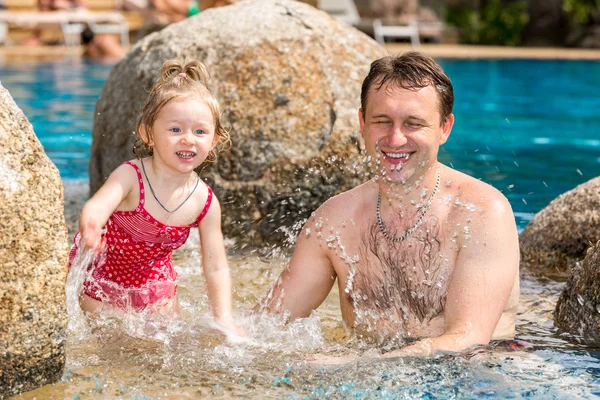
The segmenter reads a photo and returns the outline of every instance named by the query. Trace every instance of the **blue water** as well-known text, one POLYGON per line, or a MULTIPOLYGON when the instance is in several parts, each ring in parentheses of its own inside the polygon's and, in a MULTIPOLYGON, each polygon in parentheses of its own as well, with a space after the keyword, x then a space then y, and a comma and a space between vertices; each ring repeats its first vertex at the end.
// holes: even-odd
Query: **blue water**
MULTIPOLYGON (((597 94, 600 87, 600 62, 590 61, 487 60, 439 60, 453 81, 455 88, 455 125, 449 141, 441 148, 441 161, 487 182, 504 192, 511 202, 520 230, 530 221, 533 215, 560 194, 600 174, 600 98, 597 94)), ((11 64, 0 67, 0 79, 30 120, 49 157, 57 166, 64 180, 87 180, 94 106, 111 66, 83 62, 78 59, 38 64, 11 64)))
POLYGON ((34 128, 35 132, 48 155, 58 168, 63 179, 72 180, 87 180, 93 121, 95 103, 99 96, 102 86, 112 67, 108 65, 86 63, 79 60, 44 63, 37 63, 0 65, 0 83, 10 92, 18 106, 22 109, 34 128))
MULTIPOLYGON (((600 354, 597 350, 575 345, 553 327, 551 314, 564 283, 522 279, 517 336, 536 344, 536 351, 494 355, 480 360, 455 357, 424 361, 412 360, 323 369, 317 372, 300 364, 300 368, 291 368, 286 353, 262 368, 260 362, 210 369, 224 357, 207 345, 198 353, 196 348, 200 342, 187 340, 191 348, 185 351, 147 352, 141 357, 131 357, 117 336, 115 351, 97 350, 85 341, 69 349, 69 367, 76 371, 75 378, 66 373, 61 384, 45 387, 38 398, 66 398, 80 391, 93 397, 122 397, 125 389, 136 399, 135 393, 157 396, 158 391, 142 377, 150 373, 161 393, 169 391, 176 399, 182 392, 198 394, 197 382, 219 382, 235 393, 261 394, 267 387, 274 398, 541 398, 585 398, 600 395, 600 354), (150 359, 145 369, 131 360, 150 359), (209 354, 206 364, 198 361, 204 353, 209 354), (256 389, 247 389, 246 382, 257 383, 256 389), (145 370, 138 380, 139 369, 145 370)), ((600 62, 583 61, 463 60, 439 60, 454 82, 456 98, 456 123, 450 139, 440 153, 441 161, 492 184, 509 197, 520 229, 524 227, 534 214, 560 194, 600 174, 600 98, 596 94, 600 86, 600 62)), ((86 180, 95 103, 111 66, 85 63, 78 59, 50 63, 0 65, 0 79, 30 120, 47 153, 65 180, 86 180)), ((233 276, 241 275, 252 294, 263 293, 265 288, 253 288, 265 279, 254 261, 234 267, 233 276)), ((324 326, 334 325, 339 320, 337 306, 324 306, 330 311, 321 315, 324 326)), ((240 308, 251 309, 255 296, 239 296, 247 303, 240 308)), ((202 277, 188 273, 188 279, 202 283, 202 277)), ((193 293, 203 293, 199 286, 193 293)))

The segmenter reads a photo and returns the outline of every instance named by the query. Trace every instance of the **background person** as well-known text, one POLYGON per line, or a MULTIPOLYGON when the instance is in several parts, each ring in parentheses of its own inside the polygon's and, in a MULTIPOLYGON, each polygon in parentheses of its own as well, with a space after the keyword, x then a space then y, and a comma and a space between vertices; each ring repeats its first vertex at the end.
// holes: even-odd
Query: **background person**
POLYGON ((145 18, 145 22, 138 34, 138 39, 144 36, 162 29, 172 23, 179 22, 189 17, 211 8, 220 7, 233 4, 240 0, 125 0, 124 5, 124 9, 137 11, 143 14, 145 18))
MULTIPOLYGON (((87 9, 87 0, 38 0, 38 5, 39 11, 45 12, 54 11, 75 11, 87 9)), ((42 41, 42 29, 36 28, 33 33, 33 37, 27 39, 21 42, 20 45, 31 46, 40 45, 44 44, 42 41)), ((57 44, 53 42, 52 44, 57 44)))
POLYGON ((125 53, 125 50, 115 36, 111 35, 95 35, 93 31, 87 26, 81 33, 81 42, 84 47, 84 51, 83 55, 91 60, 111 63, 115 63, 123 57, 125 53))

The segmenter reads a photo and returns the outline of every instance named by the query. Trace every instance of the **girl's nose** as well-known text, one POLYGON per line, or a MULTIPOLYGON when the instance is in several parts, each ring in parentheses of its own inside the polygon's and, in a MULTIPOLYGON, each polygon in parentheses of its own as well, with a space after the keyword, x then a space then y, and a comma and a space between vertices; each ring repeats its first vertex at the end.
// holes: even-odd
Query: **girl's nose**
POLYGON ((192 139, 193 133, 190 131, 186 131, 182 136, 180 141, 181 141, 182 144, 190 144, 192 143, 192 139))

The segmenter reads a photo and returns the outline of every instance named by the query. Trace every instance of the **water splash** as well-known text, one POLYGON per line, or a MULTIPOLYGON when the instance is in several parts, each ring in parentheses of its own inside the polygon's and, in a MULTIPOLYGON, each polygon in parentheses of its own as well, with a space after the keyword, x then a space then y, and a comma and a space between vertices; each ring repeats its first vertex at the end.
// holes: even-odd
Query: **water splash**
POLYGON ((92 250, 86 249, 80 246, 77 251, 73 260, 72 260, 66 283, 66 296, 68 320, 68 330, 70 339, 82 340, 91 334, 91 330, 87 322, 87 317, 84 315, 79 303, 79 297, 83 290, 83 285, 86 280, 90 278, 93 271, 89 267, 93 262, 95 256, 92 250))

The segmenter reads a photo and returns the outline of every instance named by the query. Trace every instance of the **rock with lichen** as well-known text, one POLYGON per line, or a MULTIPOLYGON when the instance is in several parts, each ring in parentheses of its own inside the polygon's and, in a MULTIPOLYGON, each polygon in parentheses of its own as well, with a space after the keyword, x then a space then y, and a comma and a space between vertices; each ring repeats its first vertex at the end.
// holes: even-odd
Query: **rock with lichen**
POLYGON ((202 173, 219 197, 223 210, 223 228, 226 235, 245 243, 280 242, 319 205, 332 195, 355 186, 366 179, 362 172, 360 135, 357 114, 360 103, 360 87, 372 61, 386 54, 384 48, 357 30, 336 21, 329 15, 301 2, 285 0, 247 0, 228 7, 210 9, 151 35, 139 42, 113 70, 107 80, 97 103, 89 171, 91 191, 96 191, 108 176, 120 163, 132 157, 132 141, 137 117, 163 62, 174 58, 184 60, 198 59, 207 66, 212 75, 211 86, 222 107, 224 116, 231 128, 232 147, 202 173))
POLYGON ((0 398, 11 396, 58 380, 61 376, 65 361, 66 324, 65 283, 68 252, 67 233, 63 211, 63 194, 62 183, 57 169, 46 155, 28 120, 16 104, 7 90, 0 85, 0 301, 0 398))
POLYGON ((597 342, 600 338, 600 240, 594 246, 588 249, 585 259, 572 268, 569 280, 557 303, 554 316, 555 326, 572 333, 597 342))
POLYGON ((520 235, 521 266, 542 275, 561 274, 567 276, 569 269, 574 267, 575 263, 585 258, 586 250, 600 239, 600 177, 597 177, 561 195, 550 203, 546 208, 538 212, 520 235))

